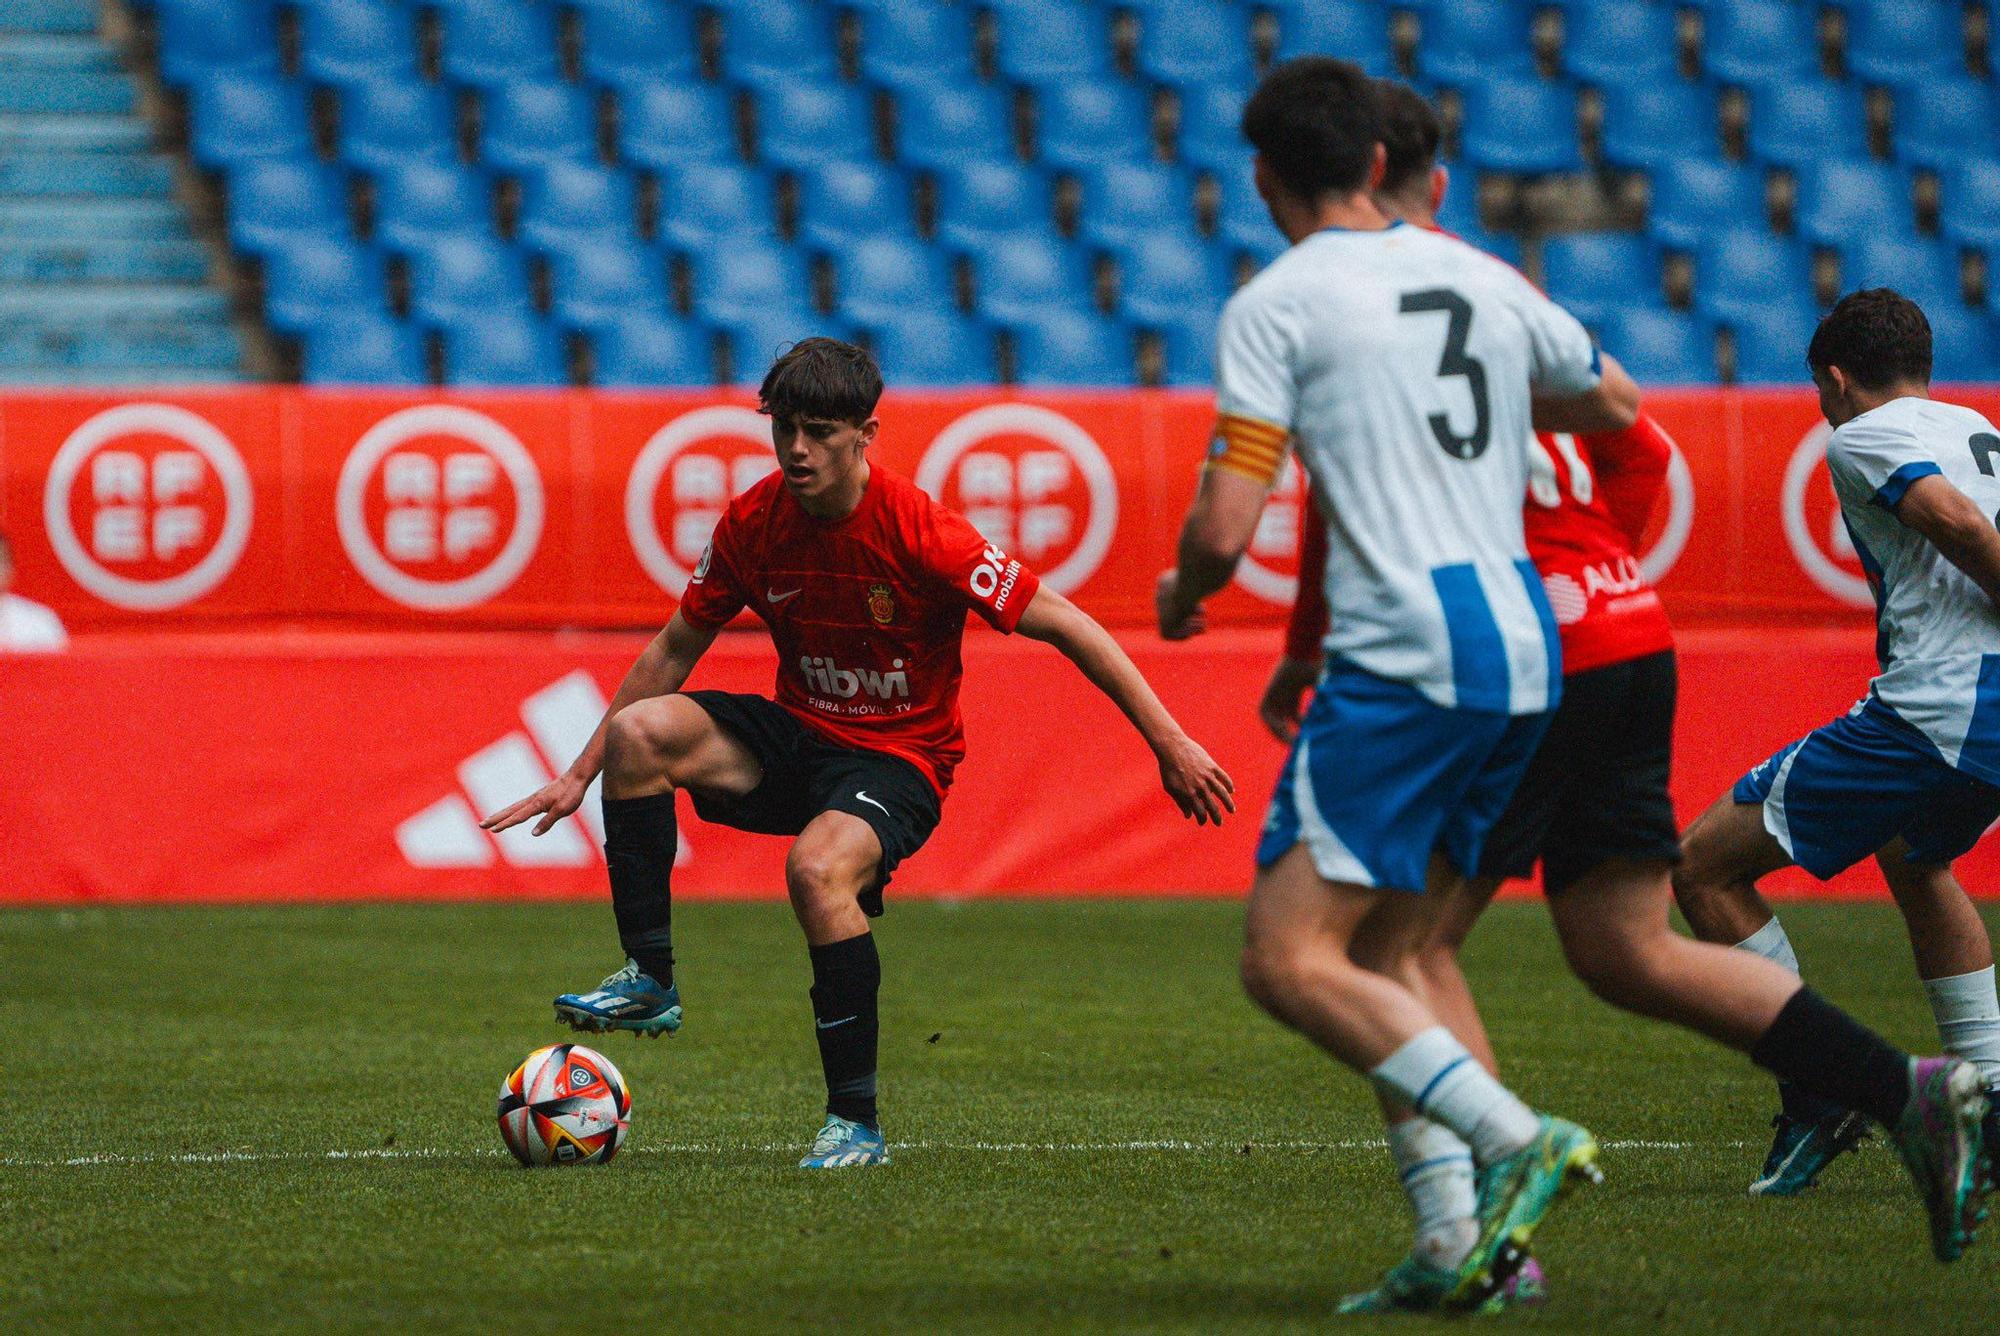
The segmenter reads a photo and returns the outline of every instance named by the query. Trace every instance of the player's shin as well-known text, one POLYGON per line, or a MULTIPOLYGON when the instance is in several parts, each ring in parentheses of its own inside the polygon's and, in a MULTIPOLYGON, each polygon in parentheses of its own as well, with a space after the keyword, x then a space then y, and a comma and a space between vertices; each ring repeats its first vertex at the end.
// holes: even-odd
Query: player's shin
POLYGON ((1989 965, 1982 970, 1923 981, 1945 1051, 1975 1065, 1986 1088, 2000 1087, 2000 997, 1996 997, 1995 968, 1989 965))
POLYGON ((879 1025, 877 1008, 881 974, 878 952, 870 931, 854 937, 809 949, 814 979, 811 995, 819 1050, 828 1093, 827 1113, 879 1130, 876 1094, 879 1025))
MULTIPOLYGON (((1760 929, 1734 944, 1736 948, 1772 961, 1795 976, 1802 973, 1796 953, 1779 918, 1774 914, 1760 929)), ((1812 1124, 1838 1118, 1844 1113, 1843 1109, 1806 1091, 1793 1082, 1781 1078, 1778 1082, 1782 1112, 1786 1118, 1801 1124, 1812 1124)))
POLYGON ((1811 990, 1802 986, 1780 1010, 1773 1023, 1749 1050, 1751 1059, 1768 1071, 1844 1108, 1856 1109, 1887 1126, 1894 1126, 1910 1097, 1911 1057, 1811 990))
POLYGON ((1404 1191, 1416 1218, 1415 1253, 1435 1266, 1454 1271, 1470 1251, 1478 1237, 1476 1182, 1472 1153, 1465 1141, 1443 1126, 1421 1116, 1409 1115, 1388 1124, 1388 1143, 1404 1191))
POLYGON ((1473 1155, 1482 1165, 1507 1157, 1535 1140, 1541 1125, 1536 1114, 1495 1079, 1444 1026, 1434 1026, 1415 1035, 1370 1072, 1370 1078, 1424 1116, 1446 1127, 1471 1147, 1473 1155))
POLYGON ((632 799, 604 798, 605 853, 620 941, 627 955, 665 988, 674 985, 674 971, 671 938, 671 876, 677 848, 677 831, 673 789, 632 799))

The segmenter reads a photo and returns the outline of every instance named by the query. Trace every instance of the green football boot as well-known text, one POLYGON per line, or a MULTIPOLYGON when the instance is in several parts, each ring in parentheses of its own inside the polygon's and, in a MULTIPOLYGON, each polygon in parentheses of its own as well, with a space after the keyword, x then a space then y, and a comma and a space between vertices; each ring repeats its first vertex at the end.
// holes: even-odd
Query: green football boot
POLYGON ((1482 1310, 1528 1262, 1528 1249, 1535 1230, 1560 1197, 1579 1182, 1601 1183, 1598 1143, 1586 1129, 1562 1119, 1541 1114, 1539 1134, 1524 1149, 1480 1168, 1478 1178, 1480 1237, 1458 1271, 1458 1281, 1445 1305, 1457 1311, 1482 1310))
MULTIPOLYGON (((1341 1316, 1438 1311, 1458 1282, 1458 1272, 1441 1268, 1413 1254, 1392 1268, 1375 1288, 1343 1298, 1335 1312, 1341 1316)), ((1513 1307, 1540 1304, 1546 1300, 1546 1281, 1538 1263, 1530 1256, 1508 1282, 1498 1288, 1476 1311, 1482 1314, 1494 1314, 1513 1307)))

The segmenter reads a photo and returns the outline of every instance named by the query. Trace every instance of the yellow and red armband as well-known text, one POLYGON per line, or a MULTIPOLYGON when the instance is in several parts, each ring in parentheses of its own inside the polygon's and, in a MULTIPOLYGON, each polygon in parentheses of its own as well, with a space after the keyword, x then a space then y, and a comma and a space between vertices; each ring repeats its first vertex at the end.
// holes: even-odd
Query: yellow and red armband
POLYGON ((1275 485, 1284 462, 1289 436, 1285 429, 1265 421, 1225 413, 1219 417, 1215 434, 1204 469, 1227 469, 1243 475, 1266 487, 1275 485))

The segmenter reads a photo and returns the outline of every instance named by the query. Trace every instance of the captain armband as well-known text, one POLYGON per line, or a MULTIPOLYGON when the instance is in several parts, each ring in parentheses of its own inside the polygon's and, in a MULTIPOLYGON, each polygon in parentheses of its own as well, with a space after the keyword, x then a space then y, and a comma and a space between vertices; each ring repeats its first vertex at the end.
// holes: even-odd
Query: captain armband
POLYGON ((1284 463, 1289 435, 1285 429, 1254 418, 1225 414, 1218 419, 1217 429, 1204 466, 1205 470, 1226 469, 1250 478, 1265 488, 1274 486, 1284 463))

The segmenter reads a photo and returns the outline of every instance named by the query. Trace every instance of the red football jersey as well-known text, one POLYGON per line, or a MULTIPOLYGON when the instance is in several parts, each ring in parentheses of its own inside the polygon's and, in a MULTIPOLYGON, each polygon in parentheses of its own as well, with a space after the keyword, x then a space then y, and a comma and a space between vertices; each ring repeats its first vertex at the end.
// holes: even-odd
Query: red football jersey
POLYGON ((963 517, 943 507, 912 483, 874 464, 857 509, 840 520, 809 516, 783 484, 782 473, 772 473, 737 497, 726 510, 683 596, 680 614, 697 627, 720 628, 748 604, 768 625, 779 657, 775 702, 837 744, 892 754, 918 766, 942 797, 965 750, 958 701, 966 613, 972 611, 1003 632, 1012 632, 1039 585, 1037 575, 990 543, 963 517))

